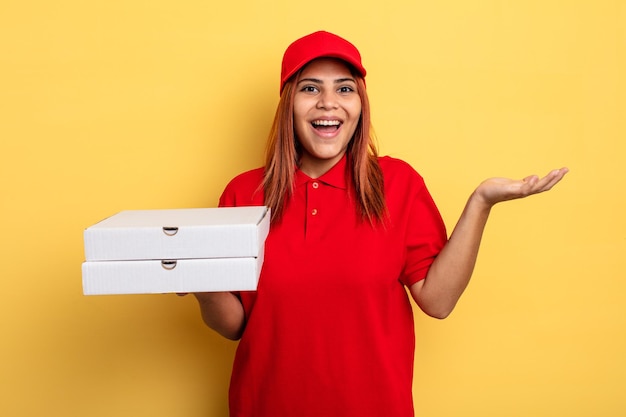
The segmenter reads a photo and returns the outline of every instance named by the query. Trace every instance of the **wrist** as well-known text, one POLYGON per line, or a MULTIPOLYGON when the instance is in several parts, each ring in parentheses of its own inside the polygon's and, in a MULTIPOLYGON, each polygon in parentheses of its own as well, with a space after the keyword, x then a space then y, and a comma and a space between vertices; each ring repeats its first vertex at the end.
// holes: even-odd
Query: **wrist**
POLYGON ((492 208, 496 203, 491 201, 484 196, 480 191, 480 186, 470 196, 468 202, 468 206, 470 206, 477 210, 488 214, 492 208))

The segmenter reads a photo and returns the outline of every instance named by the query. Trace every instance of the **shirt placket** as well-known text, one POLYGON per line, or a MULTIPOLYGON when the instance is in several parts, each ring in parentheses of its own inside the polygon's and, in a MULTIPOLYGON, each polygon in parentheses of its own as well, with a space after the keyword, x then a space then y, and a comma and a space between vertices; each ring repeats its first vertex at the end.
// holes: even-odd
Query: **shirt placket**
POLYGON ((322 188, 322 184, 317 180, 313 180, 307 183, 306 213, 306 221, 305 236, 307 240, 313 239, 319 234, 320 208, 322 188))

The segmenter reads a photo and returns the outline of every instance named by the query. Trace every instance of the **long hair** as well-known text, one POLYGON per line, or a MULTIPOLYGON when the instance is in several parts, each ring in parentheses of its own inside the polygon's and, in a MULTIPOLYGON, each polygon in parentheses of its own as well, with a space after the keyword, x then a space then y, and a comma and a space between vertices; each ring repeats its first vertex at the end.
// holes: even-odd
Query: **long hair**
MULTIPOLYGON (((286 82, 280 98, 267 143, 265 171, 263 186, 266 206, 271 207, 273 223, 281 220, 288 198, 293 194, 295 173, 300 155, 300 147, 295 136, 293 121, 293 111, 298 73, 286 82)), ((386 213, 383 176, 378 161, 378 151, 372 135, 370 107, 364 80, 360 75, 354 73, 361 102, 361 115, 354 134, 346 151, 349 159, 355 191, 357 195, 358 207, 363 219, 368 220, 372 225, 383 220, 386 213)))

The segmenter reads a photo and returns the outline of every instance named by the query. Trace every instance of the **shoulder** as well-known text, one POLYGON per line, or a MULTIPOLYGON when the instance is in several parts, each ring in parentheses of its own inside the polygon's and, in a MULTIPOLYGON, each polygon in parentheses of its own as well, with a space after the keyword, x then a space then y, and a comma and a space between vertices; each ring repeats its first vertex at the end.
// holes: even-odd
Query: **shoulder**
POLYGON ((379 165, 383 174, 387 186, 389 182, 396 183, 411 184, 415 186, 423 186, 424 181, 421 175, 408 163, 402 160, 388 156, 383 156, 378 158, 379 165))
POLYGON ((257 168, 239 174, 229 181, 227 188, 234 188, 250 186, 258 186, 260 182, 262 182, 264 174, 264 168, 257 168))
POLYGON ((408 163, 399 159, 386 156, 378 158, 384 179, 385 196, 389 211, 398 224, 404 224, 413 218, 414 224, 421 228, 433 226, 436 230, 438 240, 442 235, 445 239, 445 226, 435 203, 422 176, 408 163))
POLYGON ((230 180, 220 198, 220 206, 255 205, 261 205, 263 201, 262 185, 264 176, 264 168, 258 168, 241 173, 230 180))

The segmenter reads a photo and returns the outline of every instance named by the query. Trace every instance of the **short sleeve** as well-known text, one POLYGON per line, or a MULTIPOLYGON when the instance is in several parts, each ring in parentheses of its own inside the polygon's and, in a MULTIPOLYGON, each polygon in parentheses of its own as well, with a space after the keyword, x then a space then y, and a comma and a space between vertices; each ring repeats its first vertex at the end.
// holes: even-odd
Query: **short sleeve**
POLYGON ((405 161, 386 156, 380 158, 379 162, 385 178, 385 195, 393 226, 399 233, 399 250, 404 250, 402 269, 398 278, 404 285, 409 286, 425 278, 432 263, 447 242, 446 228, 438 209, 426 186, 424 179, 414 168, 405 161))
POLYGON ((408 214, 405 247, 406 252, 405 265, 401 280, 405 285, 409 286, 425 278, 430 267, 436 257, 443 248, 447 241, 447 237, 445 225, 438 209, 424 183, 418 188, 412 197, 411 207, 408 214))
MULTIPOLYGON (((256 206, 260 206, 264 204, 264 196, 262 191, 263 169, 259 168, 254 170, 245 172, 232 179, 227 185, 221 195, 219 201, 219 207, 256 206)), ((256 299, 256 291, 234 291, 233 293, 239 298, 244 307, 246 318, 249 316, 251 307, 256 299)))

